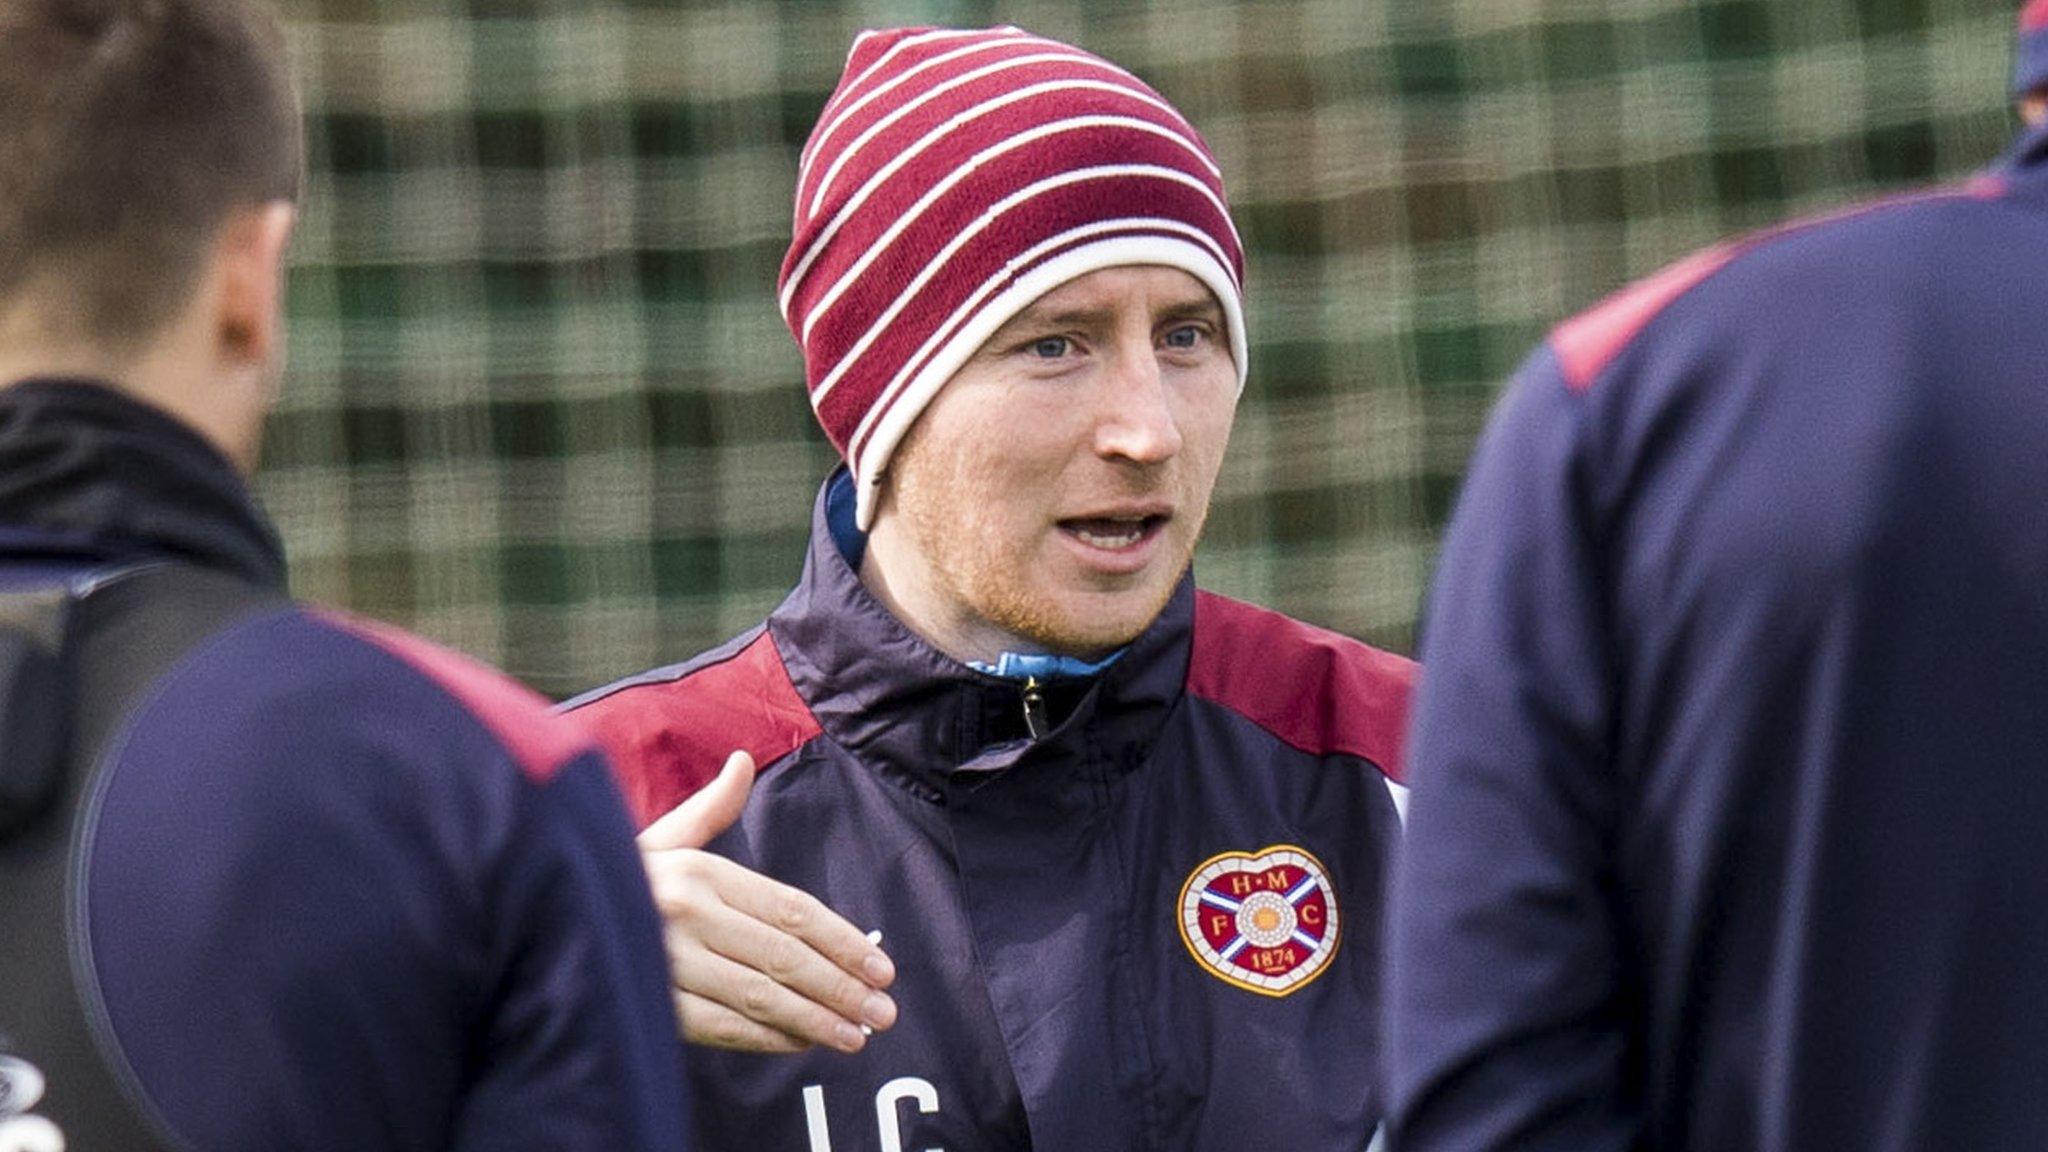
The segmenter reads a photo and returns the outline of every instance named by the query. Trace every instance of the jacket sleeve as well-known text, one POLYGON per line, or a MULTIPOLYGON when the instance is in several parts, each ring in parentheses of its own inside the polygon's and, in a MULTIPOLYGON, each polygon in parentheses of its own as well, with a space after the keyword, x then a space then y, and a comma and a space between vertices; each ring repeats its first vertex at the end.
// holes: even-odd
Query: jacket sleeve
POLYGON ((302 616, 235 630, 186 662, 132 721, 103 776, 85 885, 85 936, 107 1024, 138 1091, 172 1133, 209 1152, 246 1149, 671 1148, 682 1140, 681 1066, 658 928, 623 810, 594 751, 551 764, 525 763, 494 728, 431 676, 373 645, 302 616))
POLYGON ((1583 397, 1568 391, 1547 351, 1525 367, 1482 439, 1449 531, 1425 624, 1423 676, 1414 735, 1410 820, 1391 914, 1387 1021, 1390 1148, 1401 1150, 1553 1149, 1592 1152, 1630 1147, 1636 1112, 1630 1083, 1628 995, 1610 857, 1616 798, 1610 749, 1610 632, 1605 616, 1583 397))
POLYGON ((593 751, 568 763, 541 787, 528 791, 512 840, 520 849, 504 861, 496 887, 490 952, 496 959, 492 998, 478 1042, 480 1074, 466 1096, 455 1149, 533 1148, 630 1149, 679 1147, 686 1127, 682 1102, 683 1061, 658 923, 627 819, 603 758, 593 751))

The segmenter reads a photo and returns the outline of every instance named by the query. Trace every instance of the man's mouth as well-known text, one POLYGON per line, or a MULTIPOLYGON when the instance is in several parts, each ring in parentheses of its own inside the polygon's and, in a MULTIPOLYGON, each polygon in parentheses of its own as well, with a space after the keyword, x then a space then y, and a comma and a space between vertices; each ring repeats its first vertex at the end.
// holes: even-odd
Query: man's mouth
POLYGON ((1144 515, 1125 517, 1094 517, 1063 520, 1059 522, 1059 527, 1090 547, 1111 551, 1121 551, 1134 548, 1157 533, 1171 518, 1166 515, 1144 515))

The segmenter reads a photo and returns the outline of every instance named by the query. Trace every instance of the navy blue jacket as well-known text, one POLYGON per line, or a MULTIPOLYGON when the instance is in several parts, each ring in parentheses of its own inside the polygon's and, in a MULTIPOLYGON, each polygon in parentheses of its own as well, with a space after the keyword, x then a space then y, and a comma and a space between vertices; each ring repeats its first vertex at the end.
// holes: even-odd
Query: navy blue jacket
POLYGON ((2048 1141, 2048 613, 2048 132, 2033 132, 2000 167, 1958 188, 1897 198, 1702 252, 1561 327, 1518 377, 1479 446, 1450 532, 1427 619, 1410 832, 1390 936, 1391 1142, 1397 1149, 2040 1150, 2048 1141))
POLYGON ((958 665, 906 629, 859 583, 850 489, 841 471, 821 496, 803 579, 764 625, 689 663, 626 681, 576 703, 611 751, 639 820, 650 822, 713 777, 731 747, 746 747, 763 767, 742 819, 710 849, 813 894, 863 929, 879 929, 898 970, 899 1022, 855 1056, 820 1050, 797 1056, 692 1050, 689 1076, 702 1148, 904 1152, 913 1149, 1364 1149, 1382 1113, 1373 1085, 1381 898, 1399 829, 1395 794, 1413 665, 1354 641, 1181 585, 1160 618, 1095 679, 1069 686, 1043 739, 1028 738, 1019 684, 958 665))
MULTIPOLYGON (((532 694, 479 665, 393 630, 282 601, 283 563, 276 537, 226 460, 184 426, 113 391, 85 383, 29 382, 0 390, 0 588, 116 565, 168 560, 225 573, 264 590, 274 603, 190 647, 141 699, 106 747, 75 826, 57 831, 75 875, 61 924, 6 925, 70 953, 105 1060, 168 1145, 210 1150, 531 1148, 609 1150, 683 1147, 680 1063, 658 926, 622 806, 594 744, 532 694)), ((44 1066, 34 1114, 87 1129, 111 1102, 71 1099, 60 1067, 44 1066)), ((42 1053, 9 1050, 14 1089, 42 1053)), ((0 877, 9 870, 33 842, 0 848, 0 877)))

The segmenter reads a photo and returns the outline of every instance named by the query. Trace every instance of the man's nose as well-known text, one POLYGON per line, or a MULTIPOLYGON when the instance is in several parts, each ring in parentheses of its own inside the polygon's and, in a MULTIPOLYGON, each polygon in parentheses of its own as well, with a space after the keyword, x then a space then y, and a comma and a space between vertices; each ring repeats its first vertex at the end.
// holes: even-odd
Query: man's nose
POLYGON ((1105 458, 1120 458, 1142 464, 1157 464, 1172 459, 1182 448, 1182 436, 1169 398, 1169 382, 1149 344, 1142 352, 1133 351, 1118 356, 1105 380, 1096 423, 1096 450, 1105 458))

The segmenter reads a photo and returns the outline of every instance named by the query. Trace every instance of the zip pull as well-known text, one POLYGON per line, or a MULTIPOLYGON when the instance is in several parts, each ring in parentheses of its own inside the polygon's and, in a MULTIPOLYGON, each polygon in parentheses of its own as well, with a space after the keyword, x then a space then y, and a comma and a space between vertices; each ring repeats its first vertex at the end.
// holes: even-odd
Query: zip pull
POLYGON ((1022 702, 1027 730, 1033 740, 1042 739, 1050 729, 1040 682, 1036 677, 1028 677, 1022 689, 1022 702))

